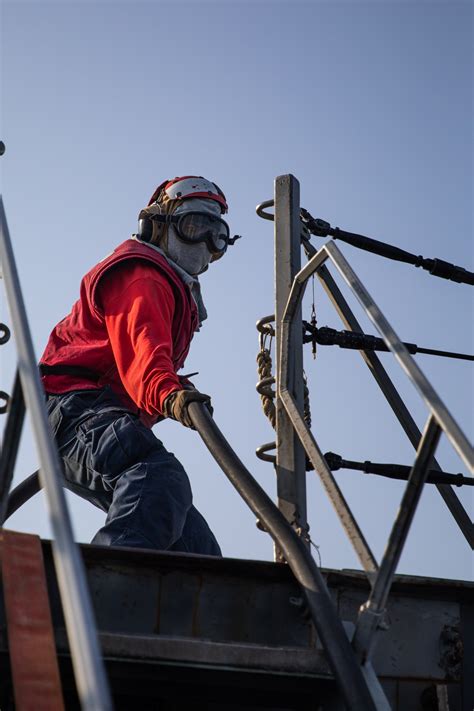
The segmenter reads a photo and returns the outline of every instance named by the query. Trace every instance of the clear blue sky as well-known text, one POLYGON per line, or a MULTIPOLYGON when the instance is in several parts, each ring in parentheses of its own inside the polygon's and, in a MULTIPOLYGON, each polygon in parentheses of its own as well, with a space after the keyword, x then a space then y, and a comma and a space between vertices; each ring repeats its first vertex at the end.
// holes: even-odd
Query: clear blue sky
MULTIPOLYGON (((238 1, 202 2, 28 2, 3 0, 1 7, 1 135, 8 149, 1 161, 2 189, 38 357, 54 324, 66 314, 77 295, 81 275, 135 230, 137 214, 159 182, 179 174, 199 173, 219 183, 229 198, 231 228, 245 237, 201 279, 210 318, 194 342, 186 369, 200 372, 196 385, 213 396, 216 420, 264 488, 274 497, 276 484, 271 466, 257 461, 253 450, 273 436, 255 393, 256 319, 273 311, 273 260, 272 225, 255 217, 255 204, 272 197, 274 176, 291 172, 301 181, 302 205, 335 225, 382 239, 428 257, 441 257, 473 270, 472 225, 472 2, 358 2, 238 1)), ((321 348, 315 363, 307 350, 304 357, 312 396, 313 430, 322 451, 333 450, 350 459, 410 463, 413 451, 357 353, 321 348)), ((427 347, 474 352, 471 290, 343 246, 343 251, 401 337, 427 347)), ((191 477, 196 501, 229 556, 272 559, 272 545, 205 450, 196 434, 170 422, 159 425, 155 432, 182 461, 191 477)), ((472 578, 472 555, 436 490, 426 487, 399 571, 443 577, 472 578)), ((353 472, 335 474, 375 553, 380 558, 404 485, 353 472)), ((312 538, 320 545, 323 566, 360 567, 313 472, 308 474, 308 502, 312 538)), ((417 360, 468 435, 472 436, 473 364, 418 356, 417 360)), ((50 536, 42 494, 8 522, 11 527, 50 536)), ((88 542, 103 520, 100 511, 69 495, 77 539, 88 542)), ((381 356, 422 428, 426 417, 425 406, 388 355, 381 356)), ((37 467, 30 429, 25 430, 16 482, 37 467)), ((14 341, 1 348, 1 389, 10 390, 15 366, 14 341)), ((315 287, 319 325, 342 327, 319 286, 315 287)), ((446 471, 466 471, 444 440, 438 457, 446 471)), ((472 490, 456 490, 473 515, 472 490)), ((10 321, 2 289, 0 320, 10 321)), ((310 293, 303 304, 306 318, 310 312, 310 293)))

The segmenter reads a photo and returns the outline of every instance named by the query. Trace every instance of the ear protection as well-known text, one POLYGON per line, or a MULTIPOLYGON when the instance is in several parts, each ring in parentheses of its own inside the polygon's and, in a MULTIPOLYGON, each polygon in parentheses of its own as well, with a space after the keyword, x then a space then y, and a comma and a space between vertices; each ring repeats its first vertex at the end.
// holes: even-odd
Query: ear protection
POLYGON ((164 225, 153 220, 153 214, 166 214, 166 209, 164 209, 155 203, 150 207, 145 208, 140 211, 138 218, 138 230, 137 235, 139 239, 145 242, 150 242, 153 237, 157 238, 159 234, 163 232, 164 225))
POLYGON ((138 221, 138 230, 137 235, 140 240, 146 242, 150 242, 153 232, 153 227, 152 220, 148 217, 141 217, 138 221))

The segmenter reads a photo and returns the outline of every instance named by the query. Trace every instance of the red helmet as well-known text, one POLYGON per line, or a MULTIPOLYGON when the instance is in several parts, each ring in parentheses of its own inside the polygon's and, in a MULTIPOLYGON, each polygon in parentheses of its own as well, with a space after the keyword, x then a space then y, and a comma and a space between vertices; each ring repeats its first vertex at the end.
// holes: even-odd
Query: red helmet
POLYGON ((177 177, 171 180, 166 180, 158 186, 150 199, 148 206, 158 201, 162 192, 165 192, 167 196, 170 200, 181 200, 189 198, 199 198, 212 199, 219 203, 221 209, 221 213, 225 213, 229 210, 224 193, 220 189, 216 184, 200 176, 184 176, 182 177, 177 177))

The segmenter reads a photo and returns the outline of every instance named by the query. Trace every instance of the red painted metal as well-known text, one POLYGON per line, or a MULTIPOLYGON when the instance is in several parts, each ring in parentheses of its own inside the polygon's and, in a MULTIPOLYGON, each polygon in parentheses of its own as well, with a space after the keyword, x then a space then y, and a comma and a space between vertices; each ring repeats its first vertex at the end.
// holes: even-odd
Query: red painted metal
POLYGON ((63 711, 64 707, 56 651, 40 538, 33 535, 4 530, 0 534, 1 563, 11 665, 14 690, 16 711, 63 711))

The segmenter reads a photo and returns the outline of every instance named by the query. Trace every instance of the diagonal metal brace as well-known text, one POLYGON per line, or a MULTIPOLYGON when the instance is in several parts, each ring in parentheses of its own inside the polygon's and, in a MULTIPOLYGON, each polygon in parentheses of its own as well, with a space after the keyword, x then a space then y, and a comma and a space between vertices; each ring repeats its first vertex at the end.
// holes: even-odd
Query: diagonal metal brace
POLYGON ((384 614, 390 589, 416 510, 437 445, 442 431, 434 415, 430 415, 427 422, 396 518, 393 525, 383 557, 370 594, 368 600, 360 609, 359 617, 353 641, 353 645, 360 661, 364 664, 371 658, 375 643, 377 629, 384 614))
POLYGON ((281 324, 281 340, 279 396, 315 470, 318 474, 361 563, 370 581, 377 569, 377 563, 350 509, 311 432, 300 413, 296 403, 288 387, 288 379, 291 368, 291 350, 289 346, 289 331, 292 320, 302 300, 307 282, 310 277, 321 265, 328 255, 321 250, 295 276, 281 324))

